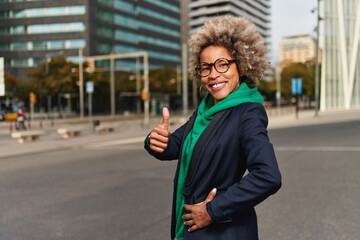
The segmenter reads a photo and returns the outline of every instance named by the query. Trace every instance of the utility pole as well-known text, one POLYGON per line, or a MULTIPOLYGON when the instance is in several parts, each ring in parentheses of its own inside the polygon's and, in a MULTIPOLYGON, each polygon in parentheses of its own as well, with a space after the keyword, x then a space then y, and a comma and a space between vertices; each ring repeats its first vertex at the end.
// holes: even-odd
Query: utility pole
POLYGON ((115 115, 115 58, 112 52, 110 55, 110 92, 111 110, 111 116, 114 117, 115 115))
POLYGON ((83 119, 84 117, 84 104, 83 81, 83 49, 81 48, 79 48, 79 89, 80 107, 80 118, 83 119))
POLYGON ((320 14, 320 0, 317 0, 317 22, 316 33, 317 31, 316 48, 315 59, 316 63, 315 68, 315 117, 319 116, 318 115, 319 103, 319 55, 319 45, 320 23, 319 25, 321 19, 320 14))
POLYGON ((188 114, 188 49, 187 44, 189 29, 189 0, 182 0, 180 1, 181 21, 181 35, 182 63, 182 68, 183 90, 183 116, 186 118, 188 114))

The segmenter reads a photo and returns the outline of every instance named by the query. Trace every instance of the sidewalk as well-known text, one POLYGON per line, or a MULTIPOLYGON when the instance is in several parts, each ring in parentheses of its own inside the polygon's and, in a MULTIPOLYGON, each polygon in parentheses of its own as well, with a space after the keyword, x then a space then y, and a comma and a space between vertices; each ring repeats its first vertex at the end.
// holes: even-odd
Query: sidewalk
MULTIPOLYGON (((143 119, 134 119, 117 121, 118 126, 114 133, 102 134, 98 134, 91 131, 84 131, 81 136, 62 140, 62 136, 56 133, 56 129, 60 126, 55 127, 51 127, 50 124, 44 124, 43 129, 48 134, 41 136, 39 141, 32 142, 28 141, 23 144, 19 144, 16 139, 11 139, 9 132, 3 130, 1 134, 4 140, 0 146, 0 159, 10 157, 28 155, 36 153, 54 151, 59 151, 67 149, 81 148, 95 146, 106 145, 113 141, 113 145, 120 144, 124 144, 138 142, 142 142, 145 137, 151 130, 151 129, 161 121, 161 116, 150 118, 150 129, 145 129, 143 125, 143 119)), ((300 126, 333 123, 345 121, 360 121, 360 109, 356 110, 320 112, 318 117, 314 117, 314 111, 303 111, 299 112, 299 117, 297 120, 294 113, 281 115, 269 116, 269 129, 273 129, 300 126)), ((169 119, 171 124, 169 130, 173 131, 180 126, 184 120, 181 116, 173 116, 169 119)))

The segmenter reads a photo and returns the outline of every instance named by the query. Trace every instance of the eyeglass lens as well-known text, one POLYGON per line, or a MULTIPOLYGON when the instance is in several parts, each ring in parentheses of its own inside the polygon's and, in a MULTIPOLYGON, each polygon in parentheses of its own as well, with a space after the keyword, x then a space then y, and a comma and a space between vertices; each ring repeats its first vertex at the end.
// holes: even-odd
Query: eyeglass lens
POLYGON ((224 73, 225 72, 229 69, 230 65, 229 61, 227 59, 223 58, 219 58, 213 63, 201 63, 199 68, 198 69, 199 76, 200 75, 204 77, 207 76, 211 73, 212 67, 214 65, 215 70, 220 73, 224 73))

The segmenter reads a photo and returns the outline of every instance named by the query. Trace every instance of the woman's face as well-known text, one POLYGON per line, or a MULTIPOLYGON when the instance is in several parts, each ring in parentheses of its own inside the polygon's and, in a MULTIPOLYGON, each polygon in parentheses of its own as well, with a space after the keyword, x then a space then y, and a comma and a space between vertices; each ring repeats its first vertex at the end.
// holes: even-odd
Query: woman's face
MULTIPOLYGON (((229 62, 229 68, 226 72, 220 73, 215 69, 214 65, 209 65, 208 67, 211 71, 209 75, 201 78, 202 83, 204 88, 214 97, 215 104, 221 100, 225 98, 231 93, 236 90, 239 84, 239 73, 236 66, 236 62, 229 62)), ((213 64, 217 59, 224 58, 228 60, 234 60, 227 50, 227 49, 221 46, 208 46, 202 50, 200 57, 200 65, 205 63, 205 67, 207 66, 206 64, 213 64)), ((217 68, 222 72, 223 70, 221 69, 223 65, 217 63, 217 68)))

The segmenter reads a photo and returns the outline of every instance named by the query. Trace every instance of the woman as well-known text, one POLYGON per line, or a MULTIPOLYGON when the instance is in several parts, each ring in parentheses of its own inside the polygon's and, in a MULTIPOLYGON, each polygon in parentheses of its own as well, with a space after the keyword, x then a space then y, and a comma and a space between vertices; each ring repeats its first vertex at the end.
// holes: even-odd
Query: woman
POLYGON ((163 122, 155 127, 145 140, 145 147, 150 154, 161 160, 179 159, 174 181, 174 192, 171 231, 171 238, 190 240, 197 239, 222 239, 226 240, 237 239, 247 240, 258 239, 257 221, 254 206, 276 192, 281 187, 281 177, 272 145, 267 137, 267 115, 262 105, 263 100, 257 89, 256 84, 268 66, 265 47, 253 24, 243 18, 224 16, 206 22, 190 39, 192 74, 193 78, 201 80, 202 86, 208 93, 187 123, 171 134, 168 130, 169 113, 167 109, 163 110, 163 122), (248 174, 244 176, 246 169, 248 174))

